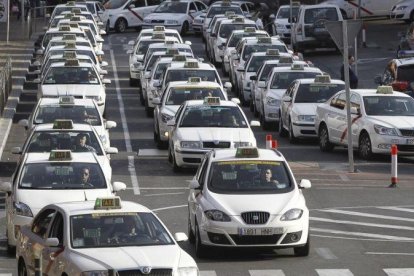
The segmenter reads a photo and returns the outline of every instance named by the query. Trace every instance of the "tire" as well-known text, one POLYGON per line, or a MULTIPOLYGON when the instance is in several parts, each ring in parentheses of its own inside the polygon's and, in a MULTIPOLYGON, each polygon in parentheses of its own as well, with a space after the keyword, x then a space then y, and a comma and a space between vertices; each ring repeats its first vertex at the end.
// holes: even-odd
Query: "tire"
POLYGON ((282 121, 281 114, 279 114, 279 123, 278 128, 279 136, 282 137, 286 137, 288 134, 286 130, 287 129, 284 129, 282 121))
POLYGON ((372 144, 369 136, 368 133, 364 132, 362 132, 359 138, 358 153, 360 158, 365 159, 363 160, 368 160, 372 159, 373 155, 372 150, 372 144))
POLYGON ((124 18, 119 18, 116 22, 115 24, 115 28, 116 32, 121 33, 125 32, 125 31, 127 27, 127 22, 124 18))
POLYGON ((290 119, 289 121, 289 133, 288 131, 289 136, 287 137, 289 137, 289 141, 291 144, 295 144, 297 141, 297 139, 294 134, 293 129, 293 125, 290 119))
POLYGON ((173 148, 171 152, 172 163, 173 171, 176 172, 180 172, 181 170, 181 169, 178 165, 176 161, 174 150, 173 148))
POLYGON ((137 87, 138 85, 137 80, 135 79, 130 78, 129 81, 129 85, 132 87, 137 87))
POLYGON ((182 27, 181 31, 181 35, 183 36, 187 34, 189 30, 189 23, 186 21, 184 21, 182 27))
POLYGON ((208 248, 204 245, 201 242, 201 240, 198 225, 197 221, 195 221, 195 246, 196 256, 199 258, 204 258, 208 256, 208 248))
POLYGON ((25 276, 29 275, 27 273, 27 269, 25 263, 23 259, 21 259, 19 260, 18 269, 18 276, 25 276))
POLYGON ((195 240, 196 240, 194 233, 192 230, 191 225, 190 214, 189 207, 188 209, 188 239, 190 243, 191 244, 195 244, 195 240))
POLYGON ((319 142, 320 150, 323 152, 329 152, 333 150, 334 149, 334 145, 329 141, 329 135, 328 130, 325 124, 324 124, 320 126, 318 137, 319 137, 319 142))
POLYGON ((310 236, 308 233, 308 236, 306 244, 302 246, 294 248, 294 252, 295 256, 300 257, 304 257, 309 255, 310 249, 310 236))

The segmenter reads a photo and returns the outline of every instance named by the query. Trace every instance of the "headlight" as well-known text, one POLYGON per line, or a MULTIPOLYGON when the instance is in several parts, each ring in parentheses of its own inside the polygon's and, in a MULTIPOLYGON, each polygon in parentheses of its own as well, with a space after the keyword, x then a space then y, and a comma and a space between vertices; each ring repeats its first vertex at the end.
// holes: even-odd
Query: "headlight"
POLYGON ((198 268, 196 267, 179 267, 177 271, 177 276, 197 276, 199 275, 198 268))
POLYGON ((165 20, 165 24, 177 25, 178 23, 178 21, 176 20, 165 20))
POLYGON ((280 104, 280 100, 278 100, 274 98, 270 97, 266 97, 266 101, 267 105, 274 106, 279 106, 280 104))
POLYGON ((379 125, 374 125, 374 129, 377 134, 383 135, 387 135, 396 136, 398 135, 396 130, 394 128, 390 128, 379 125))
POLYGON ((170 115, 165 113, 161 113, 161 116, 162 122, 166 123, 174 117, 170 115))
POLYGON ((230 217, 226 214, 223 212, 219 210, 208 210, 204 212, 208 219, 209 218, 210 220, 217 221, 227 222, 231 221, 230 217))
POLYGON ((108 276, 108 271, 89 271, 85 272, 83 272, 82 271, 81 276, 108 276))
POLYGON ((17 215, 25 216, 29 217, 33 217, 33 215, 29 206, 23 203, 18 203, 14 202, 14 208, 17 215))
POLYGON ((144 19, 144 23, 151 23, 151 19, 144 19))
POLYGON ((396 10, 404 10, 408 7, 406 6, 399 6, 399 8, 398 6, 396 10))
POLYGON ((298 121, 310 122, 314 122, 315 118, 315 115, 298 115, 297 118, 298 121))
POLYGON ((277 24, 276 27, 279 28, 284 29, 285 27, 285 25, 281 24, 277 24))
POLYGON ((234 142, 234 146, 235 148, 242 147, 247 147, 252 146, 252 143, 250 142, 234 142))
POLYGON ((300 219, 303 213, 303 210, 294 208, 296 209, 291 209, 284 213, 282 216, 280 220, 283 221, 290 221, 300 219))
POLYGON ((180 144, 181 148, 202 148, 201 143, 202 142, 196 141, 181 141, 180 144))

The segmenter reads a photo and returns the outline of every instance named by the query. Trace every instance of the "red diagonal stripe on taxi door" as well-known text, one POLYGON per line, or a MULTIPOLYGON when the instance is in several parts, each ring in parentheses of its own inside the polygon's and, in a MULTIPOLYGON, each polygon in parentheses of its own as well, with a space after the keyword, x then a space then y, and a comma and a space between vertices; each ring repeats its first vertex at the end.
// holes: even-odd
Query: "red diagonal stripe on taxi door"
MULTIPOLYGON (((344 139, 347 133, 348 129, 349 128, 345 128, 345 129, 342 134, 341 137, 340 141, 341 143, 344 139)), ((356 116, 358 117, 353 118, 351 122, 351 127, 360 117, 361 119, 361 115, 356 116)))
POLYGON ((127 9, 135 16, 142 21, 143 21, 143 19, 138 13, 134 11, 130 8, 127 9))
POLYGON ((360 7, 361 10, 370 15, 372 15, 374 14, 370 11, 361 6, 360 6, 357 4, 351 1, 349 1, 347 2, 357 8, 360 7))
MULTIPOLYGON (((64 251, 64 247, 63 247, 58 250, 50 254, 53 254, 53 258, 56 258, 64 251)), ((55 260, 49 260, 49 261, 46 268, 45 273, 48 274, 51 268, 54 261, 55 260)))

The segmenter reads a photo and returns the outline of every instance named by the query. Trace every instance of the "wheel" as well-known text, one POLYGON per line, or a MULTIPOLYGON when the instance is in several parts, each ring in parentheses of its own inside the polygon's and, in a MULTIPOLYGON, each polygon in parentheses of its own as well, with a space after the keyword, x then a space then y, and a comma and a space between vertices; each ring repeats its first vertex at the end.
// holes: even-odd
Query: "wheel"
POLYGON ((182 36, 186 35, 188 33, 189 29, 189 23, 186 21, 185 21, 182 26, 181 33, 182 36))
POLYGON ((365 132, 363 132, 360 136, 359 140, 358 153, 361 158, 365 160, 369 160, 372 159, 373 155, 372 150, 372 146, 369 135, 365 132))
POLYGON ((25 276, 29 275, 27 273, 27 269, 25 263, 23 259, 21 259, 19 260, 18 269, 18 276, 25 276))
POLYGON ((300 257, 304 257, 309 255, 310 249, 310 237, 308 233, 308 236, 306 244, 302 246, 294 248, 294 252, 295 256, 300 257))
POLYGON ((127 22, 124 18, 119 18, 116 22, 115 24, 115 28, 116 32, 121 33, 125 32, 125 31, 127 27, 127 22))
POLYGON ((282 118, 280 113, 279 112, 279 117, 278 132, 280 137, 286 137, 288 133, 287 132, 285 128, 283 126, 282 118))
POLYGON ((181 169, 178 165, 176 161, 174 150, 173 148, 171 152, 172 161, 173 171, 176 172, 180 172, 181 170, 181 169))
POLYGON ((188 239, 190 243, 190 244, 194 244, 195 242, 195 236, 193 231, 192 230, 190 216, 189 208, 188 210, 188 239))
POLYGON ((138 80, 134 79, 130 78, 129 81, 129 85, 132 87, 137 87, 138 86, 137 81, 138 80))
POLYGON ((289 122, 289 141, 292 145, 293 144, 297 142, 297 138, 295 136, 293 130, 293 125, 290 119, 289 122))
POLYGON ((195 247, 196 255, 198 258, 202 258, 207 257, 208 253, 208 248, 204 245, 201 243, 201 239, 198 224, 196 220, 195 223, 195 247))
POLYGON ((327 127, 324 124, 320 127, 319 132, 319 144, 321 151, 325 152, 329 152, 333 150, 334 146, 329 140, 329 135, 327 127))

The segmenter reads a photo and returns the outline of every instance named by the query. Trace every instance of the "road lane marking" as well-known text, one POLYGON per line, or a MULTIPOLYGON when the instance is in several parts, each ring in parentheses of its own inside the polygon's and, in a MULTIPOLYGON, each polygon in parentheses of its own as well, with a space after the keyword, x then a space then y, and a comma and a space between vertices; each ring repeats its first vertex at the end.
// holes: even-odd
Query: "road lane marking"
POLYGON ((383 269, 384 272, 389 276, 413 276, 414 274, 414 268, 389 268, 387 269, 383 269))
POLYGON ((217 275, 215 271, 211 270, 206 271, 208 270, 204 271, 200 271, 200 276, 215 276, 217 275))
POLYGON ((397 252, 365 252, 365 254, 370 255, 395 255, 410 256, 414 256, 414 253, 397 252))
POLYGON ((315 217, 310 217, 310 220, 313 221, 325 222, 343 224, 349 224, 365 226, 373 227, 377 227, 394 229, 405 230, 414 231, 414 227, 405 226, 397 225, 384 224, 368 223, 352 221, 344 220, 336 220, 323 218, 315 217))
POLYGON ((324 259, 330 260, 334 259, 338 259, 329 248, 315 248, 315 250, 319 256, 323 258, 324 259))
POLYGON ((186 194, 183 192, 180 192, 176 193, 161 193, 153 194, 149 194, 143 195, 148 197, 153 196, 158 196, 173 195, 177 195, 186 194))
POLYGON ((383 209, 397 211, 406 212, 410 212, 414 213, 414 209, 403 208, 399 207, 378 207, 376 208, 383 209))
POLYGON ((358 232, 342 231, 330 229, 326 229, 318 228, 311 227, 310 230, 312 231, 326 233, 336 234, 340 234, 348 236, 358 236, 363 237, 376 238, 394 241, 414 242, 414 238, 397 236, 385 235, 376 234, 370 233, 358 232))
POLYGON ((367 213, 359 212, 349 211, 334 209, 329 209, 325 210, 321 210, 319 211, 325 212, 342 214, 349 215, 358 216, 375 218, 392 220, 405 221, 410 222, 414 222, 414 219, 406 218, 391 216, 380 215, 367 213))
MULTIPOLYGON (((124 104, 120 90, 120 88, 116 66, 113 50, 110 50, 110 53, 114 77, 114 81, 119 105, 119 108, 124 135, 125 139, 125 143, 127 152, 132 154, 132 148, 130 136, 125 113, 124 104)), ((134 156, 128 156, 128 170, 130 174, 132 187, 135 195, 139 195, 140 193, 138 180, 135 168, 134 160, 134 156)))
POLYGON ((274 270, 249 270, 249 274, 252 276, 285 276, 284 272, 282 270, 276 269, 274 270))
POLYGON ((172 206, 164 207, 153 209, 151 210, 154 212, 164 210, 168 210, 170 209, 181 208, 189 206, 186 204, 187 205, 182 205, 172 206))
POLYGON ((319 276, 353 276, 354 274, 348 269, 316 269, 316 273, 317 272, 319 276))

